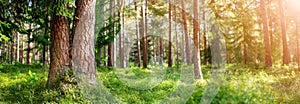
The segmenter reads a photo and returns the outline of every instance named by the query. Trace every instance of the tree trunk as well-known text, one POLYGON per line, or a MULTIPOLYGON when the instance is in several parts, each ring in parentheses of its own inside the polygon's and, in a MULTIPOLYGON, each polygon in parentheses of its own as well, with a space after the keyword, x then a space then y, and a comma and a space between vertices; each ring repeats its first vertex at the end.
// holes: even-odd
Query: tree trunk
POLYGON ((189 37, 187 24, 185 10, 185 1, 183 0, 181 0, 182 4, 182 14, 183 22, 185 37, 185 49, 186 53, 185 51, 186 55, 185 54, 186 57, 186 62, 189 64, 191 64, 190 48, 189 45, 189 37))
POLYGON ((11 42, 10 45, 10 63, 13 64, 14 60, 14 41, 13 40, 14 40, 13 38, 11 42))
POLYGON ((296 18, 296 23, 295 21, 296 25, 296 38, 297 46, 296 55, 297 59, 296 57, 297 60, 298 70, 300 70, 300 56, 299 51, 300 53, 299 46, 299 38, 300 32, 299 34, 300 30, 299 32, 300 24, 300 17, 299 19, 300 15, 299 14, 295 14, 297 15, 296 18))
POLYGON ((271 67, 272 66, 271 51, 269 36, 267 19, 266 12, 265 4, 265 0, 261 0, 260 2, 262 18, 263 27, 264 37, 264 42, 266 55, 265 56, 265 63, 267 67, 271 67))
POLYGON ((283 64, 287 65, 288 63, 289 65, 290 59, 289 52, 287 44, 287 40, 286 29, 286 22, 284 13, 283 0, 279 0, 280 17, 281 25, 282 38, 283 54, 283 64))
POLYGON ((136 29, 137 43, 137 66, 140 67, 141 65, 141 58, 140 54, 141 56, 140 49, 140 33, 139 29, 140 31, 139 26, 139 18, 138 20, 139 13, 137 7, 138 9, 137 5, 138 1, 136 0, 134 0, 135 11, 137 12, 136 19, 136 29))
POLYGON ((143 3, 141 8, 142 10, 141 9, 142 13, 142 30, 143 38, 142 36, 143 46, 143 67, 146 68, 147 68, 148 62, 148 47, 147 32, 147 0, 144 1, 144 0, 141 2, 143 3))
POLYGON ((169 39, 168 43, 169 41, 168 52, 168 67, 172 67, 172 41, 171 43, 172 39, 172 29, 171 31, 172 27, 172 23, 171 25, 172 17, 172 13, 171 15, 172 9, 171 0, 169 0, 169 39))
POLYGON ((34 24, 30 23, 29 26, 29 32, 27 36, 28 36, 27 39, 28 37, 27 48, 26 59, 26 63, 29 64, 31 63, 31 60, 30 53, 32 49, 31 48, 31 44, 32 38, 31 40, 32 36, 32 25, 34 24))
POLYGON ((16 32, 16 36, 17 34, 16 39, 17 43, 16 44, 16 48, 15 61, 18 62, 19 62, 19 58, 20 50, 19 52, 20 48, 20 36, 19 32, 16 32))
MULTIPOLYGON (((176 46, 176 64, 178 64, 179 60, 179 47, 180 47, 178 42, 178 38, 177 27, 177 17, 176 6, 174 6, 174 15, 175 25, 174 29, 175 27, 175 32, 176 46)), ((174 4, 176 1, 177 0, 174 0, 174 4)))
POLYGON ((96 70, 95 55, 94 51, 95 45, 95 37, 94 33, 95 19, 95 6, 96 0, 76 0, 76 4, 75 15, 78 19, 74 20, 73 34, 74 34, 72 49, 71 53, 72 57, 72 66, 75 71, 75 73, 82 75, 84 75, 84 77, 88 78, 91 84, 95 84, 96 82, 96 70))
POLYGON ((21 42, 20 49, 20 54, 19 52, 20 57, 19 62, 22 63, 24 62, 24 38, 23 34, 21 34, 20 39, 20 44, 21 42))
POLYGON ((57 86, 57 79, 58 79, 62 78, 64 73, 69 67, 70 60, 69 46, 69 42, 70 30, 69 21, 67 17, 61 16, 56 15, 56 12, 54 12, 52 17, 53 19, 52 23, 51 38, 51 43, 52 41, 50 52, 50 68, 48 78, 48 84, 51 86, 57 86))
POLYGON ((120 62, 120 67, 123 68, 125 67, 124 62, 124 56, 123 43, 124 29, 124 18, 125 18, 123 14, 123 7, 125 2, 123 1, 125 0, 119 0, 121 3, 121 9, 119 13, 119 17, 121 18, 121 26, 122 26, 119 36, 119 48, 120 62))
MULTIPOLYGON (((108 66, 112 67, 114 64, 114 55, 113 57, 114 53, 114 42, 111 42, 108 46, 108 66)), ((116 0, 111 0, 110 5, 110 16, 114 16, 114 8, 113 10, 115 3, 114 1, 116 0)), ((115 31, 113 30, 112 30, 110 31, 115 31)))
MULTIPOLYGON (((204 24, 203 25, 203 47, 206 51, 207 47, 207 36, 206 31, 207 33, 207 29, 206 25, 207 27, 206 20, 206 13, 205 8, 207 8, 203 5, 205 5, 204 2, 205 4, 205 0, 202 0, 203 9, 201 10, 203 10, 203 14, 202 19, 204 24)), ((207 65, 208 63, 206 58, 204 55, 204 64, 207 65)))
POLYGON ((199 17, 198 13, 199 11, 198 0, 194 0, 194 16, 193 23, 194 27, 193 30, 194 36, 193 34, 194 46, 194 73, 196 78, 198 78, 203 79, 203 78, 200 65, 201 65, 200 55, 199 50, 199 48, 200 50, 199 45, 200 47, 198 39, 199 37, 198 38, 199 34, 199 17))

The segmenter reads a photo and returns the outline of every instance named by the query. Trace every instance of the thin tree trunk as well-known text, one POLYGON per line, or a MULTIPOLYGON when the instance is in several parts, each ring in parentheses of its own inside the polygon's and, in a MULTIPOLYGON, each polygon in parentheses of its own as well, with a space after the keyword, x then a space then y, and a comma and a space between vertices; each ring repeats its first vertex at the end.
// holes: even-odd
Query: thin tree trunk
POLYGON ((29 32, 27 36, 28 39, 27 46, 26 61, 26 63, 29 64, 31 63, 31 59, 30 54, 32 49, 31 48, 31 43, 32 39, 31 41, 32 35, 32 27, 33 23, 30 23, 29 26, 29 32))
MULTIPOLYGON (((174 6, 174 13, 175 27, 175 34, 176 38, 175 36, 176 42, 176 64, 178 64, 179 60, 179 47, 180 47, 178 42, 178 38, 177 27, 177 17, 176 6, 174 6)), ((174 5, 176 2, 176 0, 174 0, 174 5)))
POLYGON ((183 0, 181 0, 182 4, 182 14, 183 22, 185 37, 185 49, 186 53, 185 51, 186 55, 186 62, 189 64, 191 64, 190 48, 189 45, 189 37, 187 24, 185 10, 185 1, 183 0))
POLYGON ((172 13, 171 15, 172 9, 171 0, 169 0, 169 39, 168 43, 169 41, 168 52, 168 67, 172 67, 172 41, 171 43, 172 39, 172 29, 171 31, 172 28, 172 24, 171 23, 172 19, 171 21, 172 17, 172 13))
POLYGON ((120 16, 119 16, 121 19, 121 26, 122 26, 119 36, 119 48, 120 62, 120 67, 123 68, 125 67, 124 62, 124 56, 123 43, 124 29, 124 17, 125 19, 123 12, 123 7, 125 2, 123 1, 125 0, 120 0, 121 2, 121 9, 119 13, 120 16))
POLYGON ((265 63, 267 67, 271 67, 272 66, 271 51, 269 36, 267 19, 266 12, 265 4, 265 0, 261 0, 260 3, 262 15, 262 20, 263 26, 264 38, 265 52, 266 52, 265 55, 266 53, 265 58, 265 63))
POLYGON ((296 57, 297 60, 298 70, 300 70, 300 56, 299 51, 300 53, 299 44, 299 38, 300 32, 299 34, 300 30, 299 32, 300 24, 300 17, 299 19, 300 15, 298 14, 297 13, 296 20, 296 38, 297 46, 296 55, 297 59, 296 57))
POLYGON ((16 44, 16 48, 15 61, 18 62, 19 62, 19 56, 20 50, 19 52, 20 48, 20 36, 19 32, 16 32, 16 36, 17 34, 16 39, 17 43, 16 44))
POLYGON ((135 10, 137 12, 136 19, 136 29, 137 43, 137 64, 139 68, 141 65, 141 60, 140 45, 140 32, 139 29, 140 31, 139 26, 139 18, 138 20, 139 13, 137 7, 138 9, 137 5, 138 1, 136 0, 134 0, 135 10))
POLYGON ((199 34, 199 17, 198 13, 199 11, 198 0, 194 0, 194 16, 193 23, 194 27, 193 31, 194 35, 193 36, 194 40, 193 38, 194 42, 194 73, 196 78, 198 78, 203 79, 203 78, 200 65, 201 65, 201 63, 199 51, 200 48, 198 47, 200 46, 199 43, 198 39, 199 37, 198 38, 199 34))
POLYGON ((13 64, 14 60, 14 42, 12 38, 12 42, 10 44, 10 51, 11 49, 10 54, 10 63, 13 64))
POLYGON ((283 54, 283 64, 287 65, 288 63, 289 65, 290 59, 289 52, 287 44, 287 40, 286 29, 286 22, 285 17, 283 4, 283 0, 279 0, 280 17, 281 25, 282 38, 283 54))
MULTIPOLYGON (((206 31, 207 33, 207 29, 206 25, 207 27, 206 20, 206 13, 205 8, 207 8, 203 5, 205 5, 204 2, 205 4, 205 0, 202 0, 203 10, 202 8, 203 14, 202 19, 204 24, 203 25, 203 47, 205 51, 207 48, 207 36, 206 31)), ((207 59, 204 55, 204 64, 207 65, 208 64, 207 59)))
MULTIPOLYGON (((114 42, 111 42, 108 46, 108 66, 112 67, 114 64, 114 58, 113 53, 114 55, 113 51, 114 53, 114 42)), ((115 4, 114 0, 111 0, 110 3, 110 16, 114 16, 114 9, 113 9, 115 4)), ((115 30, 110 30, 113 31, 115 30)))
POLYGON ((146 68, 147 68, 148 62, 148 47, 147 32, 147 0, 143 1, 145 0, 143 0, 142 4, 143 2, 141 9, 142 7, 142 29, 143 39, 142 37, 143 45, 143 67, 146 68))
POLYGON ((21 34, 20 39, 20 43, 21 43, 20 47, 20 51, 19 56, 20 54, 19 62, 22 63, 24 62, 24 38, 23 34, 21 34))

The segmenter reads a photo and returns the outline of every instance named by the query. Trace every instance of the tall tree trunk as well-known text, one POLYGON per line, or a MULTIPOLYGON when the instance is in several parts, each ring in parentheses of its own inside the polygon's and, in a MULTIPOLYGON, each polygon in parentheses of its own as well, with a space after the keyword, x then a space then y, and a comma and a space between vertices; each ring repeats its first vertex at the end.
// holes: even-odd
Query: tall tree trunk
POLYGON ((300 32, 299 28, 300 30, 300 17, 299 13, 297 14, 296 15, 296 38, 297 46, 296 55, 297 59, 296 57, 298 68, 299 71, 300 69, 300 56, 299 51, 300 53, 299 44, 299 40, 300 36, 299 38, 300 32))
POLYGON ((187 62, 186 59, 186 53, 185 48, 186 50, 185 45, 185 38, 184 29, 182 32, 182 39, 181 37, 182 41, 182 58, 183 62, 187 62))
POLYGON ((265 4, 265 0, 261 0, 260 3, 261 12, 262 16, 263 29, 264 35, 264 42, 266 55, 265 56, 265 62, 266 66, 270 67, 272 66, 271 51, 269 36, 268 27, 266 12, 265 4))
POLYGON ((172 67, 172 41, 171 43, 172 39, 172 29, 171 31, 172 27, 172 23, 171 25, 172 17, 172 13, 171 15, 172 9, 172 7, 171 0, 169 0, 169 39, 168 43, 169 41, 168 52, 168 67, 172 67))
POLYGON ((15 61, 18 62, 19 62, 19 56, 20 50, 19 52, 20 48, 20 36, 19 32, 16 32, 17 37, 16 35, 16 42, 17 40, 16 44, 16 48, 15 61))
POLYGON ((122 25, 121 30, 119 36, 119 53, 120 57, 119 55, 120 59, 120 67, 123 68, 125 67, 124 62, 124 56, 123 43, 124 29, 124 17, 125 19, 123 12, 123 7, 125 2, 123 1, 125 0, 119 0, 121 3, 121 8, 119 14, 120 19, 121 17, 121 27, 122 25))
MULTIPOLYGON (((176 46, 176 64, 178 64, 179 60, 179 46, 180 48, 178 40, 177 26, 177 17, 176 6, 174 6, 174 15, 175 25, 174 29, 175 27, 175 32, 176 46)), ((176 0, 173 1, 175 5, 176 1, 176 0)))
POLYGON ((290 59, 289 52, 287 44, 287 40, 286 29, 286 22, 284 13, 283 0, 279 0, 280 17, 281 25, 282 38, 283 54, 283 64, 287 65, 288 63, 289 65, 290 59))
POLYGON ((137 5, 139 5, 137 3, 139 2, 136 0, 134 0, 135 10, 137 12, 136 19, 136 29, 137 43, 137 64, 139 68, 141 65, 141 60, 140 45, 140 32, 139 29, 140 31, 139 26, 139 19, 138 18, 139 14, 137 5))
POLYGON ((194 26, 193 30, 194 36, 193 34, 194 46, 194 73, 196 78, 198 78, 203 79, 203 78, 200 65, 201 65, 200 54, 199 55, 199 51, 200 53, 199 48, 200 50, 199 45, 200 47, 199 42, 199 38, 198 40, 199 36, 198 38, 199 34, 199 17, 198 13, 199 11, 198 0, 194 0, 194 13, 193 26, 194 24, 193 28, 194 26))
MULTIPOLYGON (((108 46, 108 66, 112 67, 114 64, 114 55, 113 57, 114 53, 114 42, 111 42, 108 46)), ((110 16, 114 16, 114 9, 113 9, 115 5, 115 0, 111 0, 110 3, 110 16)), ((113 31, 115 30, 110 30, 113 31)))
POLYGON ((31 48, 31 44, 32 38, 31 40, 32 36, 32 27, 33 23, 30 23, 29 26, 29 32, 27 36, 28 40, 27 43, 27 48, 26 59, 26 63, 29 64, 31 63, 31 59, 30 54, 32 49, 31 48))
MULTIPOLYGON (((207 29, 206 25, 207 27, 206 20, 206 13, 205 8, 207 8, 203 5, 205 5, 204 2, 205 4, 205 0, 201 0, 202 2, 203 7, 202 11, 203 11, 202 17, 203 23, 203 47, 206 51, 207 47, 207 36, 206 31, 207 33, 207 29)), ((207 65, 208 64, 207 59, 204 55, 204 64, 207 65)))
POLYGON ((23 34, 21 34, 20 39, 20 43, 21 43, 20 47, 20 51, 19 55, 20 57, 19 62, 22 63, 24 62, 24 38, 23 34))
POLYGON ((56 15, 56 12, 54 12, 52 17, 53 19, 52 24, 51 37, 52 45, 51 43, 50 56, 50 68, 48 78, 48 84, 51 86, 57 86, 57 79, 62 78, 64 73, 69 67, 70 59, 69 46, 69 42, 70 30, 69 21, 67 17, 61 16, 56 15))
POLYGON ((142 0, 142 4, 143 2, 141 9, 142 7, 142 29, 143 39, 142 37, 143 45, 143 67, 146 68, 147 68, 148 62, 148 47, 147 32, 147 0, 142 0))
POLYGON ((186 57, 186 62, 189 64, 191 64, 190 48, 189 45, 189 35, 188 30, 186 17, 185 8, 185 1, 183 0, 181 0, 182 8, 181 7, 182 11, 182 14, 183 22, 185 37, 185 49, 186 53, 185 51, 186 55, 185 54, 186 57))
POLYGON ((88 78, 91 84, 95 84, 96 82, 96 70, 95 55, 94 51, 95 45, 94 25, 95 27, 95 6, 96 0, 76 0, 76 4, 75 15, 78 19, 74 20, 73 34, 74 34, 72 49, 71 56, 72 54, 72 66, 74 70, 75 68, 75 72, 85 76, 87 78, 88 78))
POLYGON ((15 56, 14 51, 14 40, 13 38, 10 44, 10 63, 12 64, 14 61, 14 54, 15 56))

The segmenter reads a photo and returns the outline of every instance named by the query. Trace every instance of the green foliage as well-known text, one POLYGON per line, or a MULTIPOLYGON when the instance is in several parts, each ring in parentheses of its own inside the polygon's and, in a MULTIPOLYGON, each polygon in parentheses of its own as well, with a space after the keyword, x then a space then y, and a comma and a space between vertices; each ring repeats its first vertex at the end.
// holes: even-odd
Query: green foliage
POLYGON ((52 1, 55 2, 53 3, 57 5, 53 5, 54 11, 55 12, 52 12, 57 14, 55 15, 62 16, 70 18, 73 18, 73 9, 76 8, 75 3, 75 1, 73 0, 56 0, 52 1))
MULTIPOLYGON (((97 99, 105 102, 112 101, 108 98, 102 98, 101 94, 105 93, 106 94, 110 92, 114 96, 118 98, 117 102, 136 103, 154 103, 165 98, 174 91, 177 85, 180 77, 180 71, 176 68, 170 68, 166 69, 166 75, 164 76, 164 80, 155 87, 147 90, 139 90, 129 87, 119 79, 114 69, 105 67, 98 68, 98 76, 99 82, 104 84, 103 88, 109 89, 109 92, 101 90, 97 87, 87 86, 91 90, 90 92, 100 96, 84 96, 78 86, 74 86, 70 84, 65 84, 65 86, 55 89, 46 87, 47 77, 47 69, 43 69, 43 67, 39 65, 24 65, 18 63, 14 65, 4 65, 0 64, 0 103, 91 103, 92 100, 97 99)), ((246 104, 261 103, 265 104, 288 103, 297 103, 299 100, 299 80, 298 73, 295 69, 288 68, 284 70, 280 67, 276 67, 276 69, 255 70, 239 65, 229 65, 227 70, 225 72, 225 76, 221 88, 212 102, 214 104, 222 104, 241 103, 246 104)), ((202 81, 198 81, 195 89, 192 95, 187 102, 189 104, 198 104, 200 101, 206 86, 207 86, 208 80, 202 81)), ((149 74, 153 72, 148 69, 140 69, 136 67, 133 67, 129 69, 121 69, 124 70, 132 70, 134 74, 130 74, 126 71, 122 71, 118 73, 129 77, 133 77, 137 75, 140 78, 145 78, 149 74)), ((208 75, 209 71, 208 66, 203 66, 203 71, 208 75)), ((73 75, 71 70, 68 70, 65 75, 73 75)), ((206 76, 203 78, 208 79, 210 76, 206 76)))
POLYGON ((105 24, 100 30, 98 34, 97 40, 96 43, 97 43, 96 46, 101 48, 105 46, 114 41, 115 37, 117 36, 121 29, 120 18, 121 17, 115 16, 111 16, 106 20, 105 24))

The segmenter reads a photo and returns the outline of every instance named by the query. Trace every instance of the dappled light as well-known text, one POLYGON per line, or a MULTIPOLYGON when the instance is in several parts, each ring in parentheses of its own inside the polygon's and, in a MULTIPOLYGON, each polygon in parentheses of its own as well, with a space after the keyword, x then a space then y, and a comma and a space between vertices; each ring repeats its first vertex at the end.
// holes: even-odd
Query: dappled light
POLYGON ((122 103, 135 104, 150 104, 154 103, 183 104, 299 104, 300 98, 300 0, 20 0, 0 0, 0 104, 41 104, 62 104, 118 104, 122 103))

